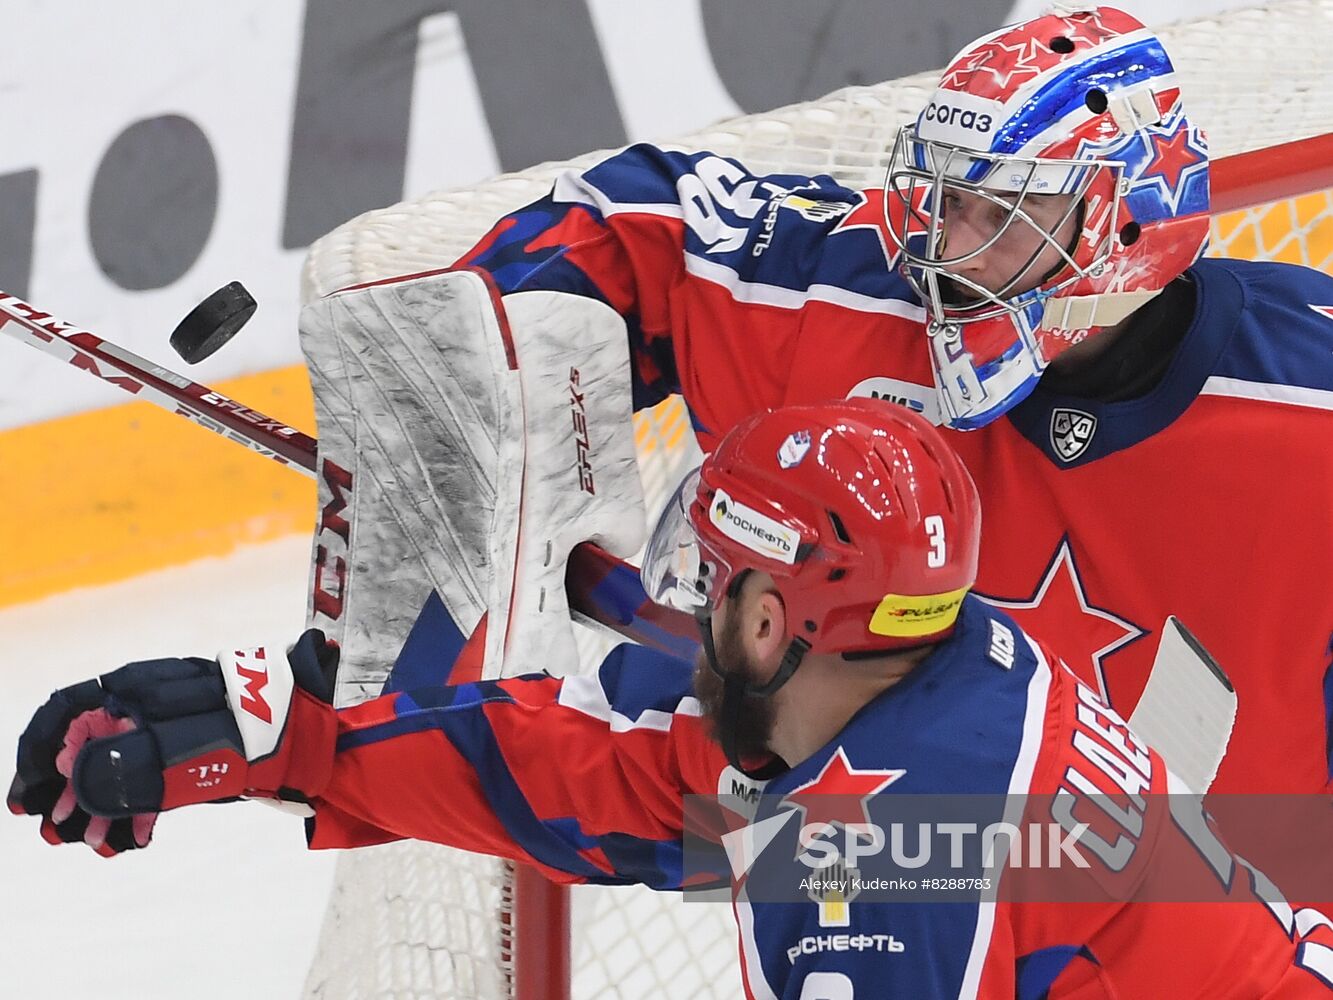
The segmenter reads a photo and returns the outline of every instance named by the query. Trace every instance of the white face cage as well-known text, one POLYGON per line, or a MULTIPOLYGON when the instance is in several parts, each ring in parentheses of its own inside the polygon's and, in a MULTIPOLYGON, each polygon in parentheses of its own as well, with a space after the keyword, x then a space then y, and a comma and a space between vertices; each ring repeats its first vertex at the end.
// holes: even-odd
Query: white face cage
POLYGON ((948 325, 960 325, 1017 312, 1064 289, 1085 277, 1101 275, 1112 253, 1120 205, 1124 162, 1109 160, 1033 158, 978 151, 940 141, 919 139, 915 126, 906 126, 898 131, 884 184, 887 230, 902 254, 903 272, 929 310, 932 332, 948 325), (946 241, 946 197, 950 191, 973 195, 1003 210, 1004 218, 981 245, 964 254, 948 256, 946 241), (1036 247, 999 288, 989 289, 959 272, 959 266, 992 249, 1016 223, 1030 227, 1040 237, 1036 247), (1033 288, 1030 294, 1015 291, 1048 247, 1060 256, 1055 271, 1069 268, 1071 274, 1054 286, 1033 288), (1028 211, 1032 197, 1069 195, 1068 207, 1050 228, 1036 221, 1028 211), (1085 204, 1089 190, 1104 170, 1112 173, 1111 205, 1085 204), (1071 252, 1078 241, 1091 238, 1097 249, 1090 263, 1081 266, 1071 252), (1074 246, 1064 246, 1054 235, 1081 213, 1074 246), (896 213, 889 208, 896 201, 903 209, 896 213))

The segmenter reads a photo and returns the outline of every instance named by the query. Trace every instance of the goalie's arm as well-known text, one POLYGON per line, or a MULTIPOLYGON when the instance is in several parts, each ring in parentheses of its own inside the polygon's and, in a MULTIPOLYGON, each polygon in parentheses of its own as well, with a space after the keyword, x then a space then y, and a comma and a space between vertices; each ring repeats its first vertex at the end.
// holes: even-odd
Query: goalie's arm
POLYGON ((310 834, 311 847, 348 847, 404 838, 420 839, 531 863, 556 881, 641 882, 661 889, 681 884, 683 795, 714 793, 725 761, 709 737, 690 689, 689 665, 641 648, 622 645, 609 656, 596 676, 559 679, 542 674, 393 694, 339 712, 337 745, 331 781, 316 801, 310 834))
MULTIPOLYGON (((683 393, 698 426, 715 428, 713 408, 725 403, 715 397, 736 391, 733 379, 748 384, 759 376, 733 371, 746 358, 751 369, 760 366, 753 345, 760 342, 774 372, 786 372, 788 363, 761 309, 758 327, 747 326, 731 309, 752 282, 775 282, 798 290, 813 280, 813 255, 761 256, 772 233, 772 210, 782 196, 799 189, 821 199, 857 203, 860 196, 827 177, 752 174, 739 162, 708 152, 683 153, 638 143, 588 168, 561 174, 548 195, 503 217, 456 265, 488 271, 501 293, 541 290, 569 293, 604 301, 624 317, 629 334, 635 409, 651 406, 673 393, 683 393)), ((805 224, 822 232, 837 219, 805 224)), ((771 378, 758 380, 772 395, 771 378)))

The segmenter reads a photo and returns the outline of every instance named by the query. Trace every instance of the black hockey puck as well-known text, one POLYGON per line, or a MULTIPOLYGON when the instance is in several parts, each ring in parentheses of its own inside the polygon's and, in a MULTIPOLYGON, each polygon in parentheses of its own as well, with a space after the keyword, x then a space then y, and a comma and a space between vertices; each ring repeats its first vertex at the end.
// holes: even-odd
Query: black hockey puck
POLYGON ((258 304, 240 282, 233 281, 214 292, 196 306, 176 327, 170 337, 170 345, 182 359, 190 364, 195 364, 207 358, 228 342, 252 316, 258 304))

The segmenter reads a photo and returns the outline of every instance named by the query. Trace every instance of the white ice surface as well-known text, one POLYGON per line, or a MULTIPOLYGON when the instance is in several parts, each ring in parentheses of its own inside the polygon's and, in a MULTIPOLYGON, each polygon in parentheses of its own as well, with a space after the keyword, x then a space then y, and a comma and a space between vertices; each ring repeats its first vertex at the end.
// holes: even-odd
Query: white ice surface
MULTIPOLYGON (((196 998, 296 999, 314 951, 337 853, 306 851, 301 820, 256 803, 191 807, 161 816, 150 848, 103 860, 81 845, 49 846, 39 837, 37 820, 0 813, 0 995, 28 1000, 44 998, 196 998)), ((133 660, 168 655, 213 655, 226 645, 295 639, 303 627, 309 539, 294 537, 241 551, 226 560, 211 560, 0 611, 0 781, 6 789, 12 777, 15 743, 32 712, 54 690, 133 660)))

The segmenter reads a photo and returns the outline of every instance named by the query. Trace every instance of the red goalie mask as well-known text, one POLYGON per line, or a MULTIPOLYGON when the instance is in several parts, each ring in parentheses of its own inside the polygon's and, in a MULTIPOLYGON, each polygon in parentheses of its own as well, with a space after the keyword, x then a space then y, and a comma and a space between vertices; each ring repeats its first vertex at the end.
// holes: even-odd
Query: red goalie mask
POLYGON ((955 56, 917 122, 899 130, 886 183, 888 234, 902 253, 902 269, 926 305, 930 350, 946 421, 957 429, 980 428, 1029 395, 1047 365, 1067 349, 1128 317, 1188 268, 1204 249, 1209 230, 1208 155, 1204 135, 1185 113, 1172 64, 1158 39, 1133 17, 1110 7, 1046 14, 982 37, 955 56))

